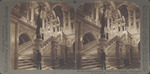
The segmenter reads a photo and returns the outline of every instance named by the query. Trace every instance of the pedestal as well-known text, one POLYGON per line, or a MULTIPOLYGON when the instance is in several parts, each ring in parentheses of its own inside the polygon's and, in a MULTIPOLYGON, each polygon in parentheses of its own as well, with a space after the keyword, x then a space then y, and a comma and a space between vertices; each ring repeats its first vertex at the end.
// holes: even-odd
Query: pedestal
POLYGON ((105 50, 106 41, 108 41, 104 38, 100 38, 99 41, 99 48, 97 48, 98 56, 98 60, 101 64, 101 52, 103 49, 106 55, 107 50, 105 50))
POLYGON ((35 39, 35 42, 33 52, 33 57, 32 58, 35 62, 37 58, 36 55, 37 57, 37 53, 38 49, 40 52, 41 50, 42 39, 35 39))

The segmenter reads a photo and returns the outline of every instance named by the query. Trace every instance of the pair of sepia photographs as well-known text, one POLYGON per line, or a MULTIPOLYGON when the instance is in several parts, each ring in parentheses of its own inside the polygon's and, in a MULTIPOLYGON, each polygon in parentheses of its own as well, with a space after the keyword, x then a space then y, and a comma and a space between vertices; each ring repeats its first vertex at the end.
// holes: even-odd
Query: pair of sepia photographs
MULTIPOLYGON (((150 66, 149 59, 149 48, 145 45, 149 39, 147 36, 146 30, 143 29, 147 27, 140 27, 143 26, 148 25, 149 15, 150 10, 148 6, 140 6, 133 2, 127 1, 90 1, 92 2, 73 1, 74 5, 69 3, 61 1, 22 1, 14 4, 10 11, 8 11, 9 18, 5 17, 9 20, 9 42, 10 50, 4 50, 5 54, 5 60, 4 66, 8 66, 4 68, 6 72, 9 70, 15 70, 19 71, 26 70, 70 70, 93 71, 107 71, 124 70, 145 71, 147 74, 150 68, 145 66, 150 66), (77 7, 75 4, 81 2, 77 7)), ((7 38, 4 33, 4 42, 7 38)), ((7 32, 4 25, 5 34, 7 32)), ((6 49, 5 46, 6 41, 4 44, 4 49, 6 49)))
POLYGON ((31 1, 18 3, 12 8, 10 15, 10 43, 11 51, 10 49, 11 61, 11 69, 22 70, 39 70, 39 66, 41 70, 68 70, 72 69, 74 70, 78 69, 85 70, 100 70, 107 69, 105 70, 128 69, 138 69, 141 67, 140 50, 140 11, 137 5, 131 2, 125 1, 121 2, 105 1, 101 1, 85 3, 81 4, 76 10, 70 5, 66 3, 61 2, 47 1, 31 1), (39 52, 42 55, 38 56, 39 52), (41 59, 39 64, 38 59, 41 59))

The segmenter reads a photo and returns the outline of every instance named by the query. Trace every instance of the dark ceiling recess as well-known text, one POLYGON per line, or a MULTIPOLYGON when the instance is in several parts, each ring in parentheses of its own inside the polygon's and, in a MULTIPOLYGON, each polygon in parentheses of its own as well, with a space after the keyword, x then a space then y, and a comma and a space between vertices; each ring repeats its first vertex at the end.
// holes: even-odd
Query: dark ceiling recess
POLYGON ((118 8, 120 11, 121 15, 125 17, 126 26, 128 26, 128 20, 127 22, 128 18, 128 10, 126 5, 123 5, 118 8))
POLYGON ((20 45, 26 42, 30 41, 30 39, 28 35, 26 34, 21 34, 19 37, 19 45, 20 45))
POLYGON ((70 12, 71 18, 72 21, 75 17, 75 12, 74 8, 71 8, 70 12))
POLYGON ((96 39, 94 37, 93 34, 89 33, 86 33, 83 38, 83 45, 84 45, 96 39))
POLYGON ((60 20, 60 26, 63 27, 63 15, 62 8, 59 6, 57 6, 53 9, 57 17, 58 16, 60 20))
POLYGON ((94 6, 93 3, 85 3, 83 7, 83 12, 84 10, 85 14, 89 15, 91 10, 93 7, 94 6))

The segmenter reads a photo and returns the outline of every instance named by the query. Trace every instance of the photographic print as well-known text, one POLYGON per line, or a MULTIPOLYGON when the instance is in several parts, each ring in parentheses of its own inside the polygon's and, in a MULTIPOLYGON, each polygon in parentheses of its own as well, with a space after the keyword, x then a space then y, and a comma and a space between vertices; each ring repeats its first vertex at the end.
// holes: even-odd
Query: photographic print
POLYGON ((37 1, 31 1, 27 2, 22 2, 17 4, 12 8, 10 18, 11 22, 10 23, 10 44, 11 50, 10 48, 11 54, 11 69, 20 70, 40 70, 69 69, 75 69, 75 50, 74 46, 75 40, 75 29, 74 25, 75 21, 75 12, 72 6, 69 5, 69 4, 57 2, 37 1))
POLYGON ((120 2, 110 1, 96 1, 98 2, 84 3, 77 8, 76 17, 78 26, 75 28, 78 28, 77 32, 76 37, 81 39, 77 39, 77 42, 79 42, 78 48, 75 50, 81 55, 77 55, 76 59, 77 63, 77 68, 84 70, 108 70, 127 69, 139 69, 140 67, 140 18, 140 13, 139 9, 137 5, 133 3, 124 1, 120 2))
POLYGON ((138 6, 134 3, 126 1, 119 1, 121 2, 113 1, 104 1, 86 2, 79 5, 76 10, 72 5, 64 2, 44 1, 30 1, 26 2, 17 3, 11 10, 10 17, 10 61, 10 66, 12 70, 114 70, 123 69, 127 70, 132 69, 140 69, 141 65, 140 33, 140 10, 138 6))

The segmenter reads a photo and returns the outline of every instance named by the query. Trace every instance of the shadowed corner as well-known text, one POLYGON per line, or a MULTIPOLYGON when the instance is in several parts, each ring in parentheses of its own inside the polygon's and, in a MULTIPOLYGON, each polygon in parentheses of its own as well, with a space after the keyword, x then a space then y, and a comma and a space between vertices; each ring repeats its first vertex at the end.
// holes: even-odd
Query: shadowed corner
MULTIPOLYGON (((150 72, 148 73, 149 74, 150 74, 150 72)), ((149 1, 150 1, 150 0, 149 0, 149 1)))
MULTIPOLYGON (((1 1, 3 0, 0 0, 1 1)), ((1 73, 0 72, 0 74, 1 74, 1 73)))

